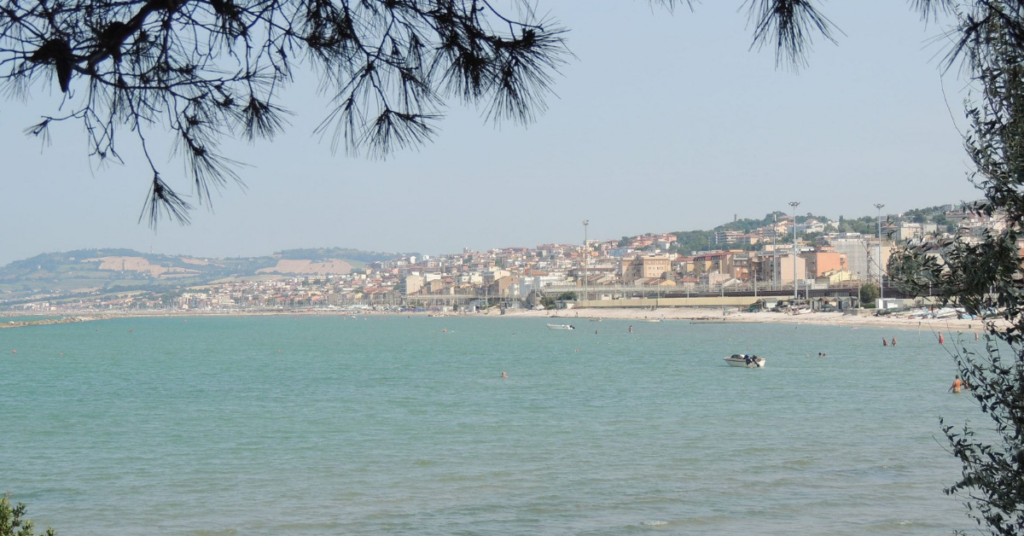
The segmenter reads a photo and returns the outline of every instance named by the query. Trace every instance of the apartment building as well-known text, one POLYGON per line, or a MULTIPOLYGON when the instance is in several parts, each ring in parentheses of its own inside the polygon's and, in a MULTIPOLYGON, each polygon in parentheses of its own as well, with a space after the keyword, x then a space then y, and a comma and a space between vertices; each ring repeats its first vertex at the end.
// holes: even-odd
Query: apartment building
POLYGON ((622 260, 621 269, 621 278, 623 282, 630 282, 645 278, 658 278, 671 271, 671 257, 666 255, 655 255, 645 256, 637 255, 631 258, 626 258, 622 260))

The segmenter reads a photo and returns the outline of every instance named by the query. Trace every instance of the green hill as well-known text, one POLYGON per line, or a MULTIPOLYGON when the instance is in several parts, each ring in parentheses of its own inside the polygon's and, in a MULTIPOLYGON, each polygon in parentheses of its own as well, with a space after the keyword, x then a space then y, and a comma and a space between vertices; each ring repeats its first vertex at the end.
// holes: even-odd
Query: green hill
POLYGON ((141 291, 164 292, 178 288, 200 285, 227 278, 243 278, 273 275, 304 275, 324 273, 345 273, 373 262, 392 259, 401 255, 394 253, 368 252, 354 249, 334 248, 285 250, 269 256, 229 258, 201 258, 178 255, 149 254, 127 249, 88 249, 43 254, 27 259, 13 262, 0 269, 0 303, 16 301, 31 296, 62 298, 110 292, 141 291))

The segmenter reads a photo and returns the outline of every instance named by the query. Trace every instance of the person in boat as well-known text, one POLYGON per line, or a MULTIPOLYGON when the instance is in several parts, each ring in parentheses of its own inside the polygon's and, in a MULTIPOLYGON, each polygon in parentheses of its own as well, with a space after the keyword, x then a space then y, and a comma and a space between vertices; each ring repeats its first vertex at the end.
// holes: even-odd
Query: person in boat
POLYGON ((956 393, 960 393, 964 383, 958 375, 956 377, 952 385, 949 389, 948 392, 956 393))
POLYGON ((744 354, 744 358, 745 364, 749 365, 752 361, 752 357, 748 354, 744 354))

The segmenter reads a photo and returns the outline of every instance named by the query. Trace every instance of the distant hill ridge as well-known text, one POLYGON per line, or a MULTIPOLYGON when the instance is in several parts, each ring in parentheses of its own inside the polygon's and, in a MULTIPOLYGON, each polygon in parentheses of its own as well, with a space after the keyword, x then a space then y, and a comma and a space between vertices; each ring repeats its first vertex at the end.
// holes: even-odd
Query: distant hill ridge
POLYGON ((347 248, 294 249, 280 251, 268 256, 228 258, 212 258, 146 253, 120 248, 105 248, 46 253, 27 259, 13 262, 0 269, 0 297, 13 297, 21 293, 58 292, 86 292, 98 290, 158 290, 182 286, 200 285, 226 278, 239 278, 263 275, 313 275, 346 274, 373 262, 393 259, 404 254, 366 251, 347 248))

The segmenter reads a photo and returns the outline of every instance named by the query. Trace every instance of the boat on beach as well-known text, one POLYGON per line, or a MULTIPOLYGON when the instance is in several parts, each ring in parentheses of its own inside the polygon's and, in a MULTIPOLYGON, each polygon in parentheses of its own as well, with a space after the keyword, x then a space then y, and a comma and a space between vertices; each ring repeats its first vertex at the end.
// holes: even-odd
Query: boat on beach
POLYGON ((764 368, 766 363, 766 359, 755 355, 745 354, 733 354, 732 356, 728 356, 723 358, 729 366, 751 368, 764 368))
POLYGON ((573 330, 576 328, 570 324, 554 324, 548 323, 547 326, 549 329, 556 330, 573 330))

